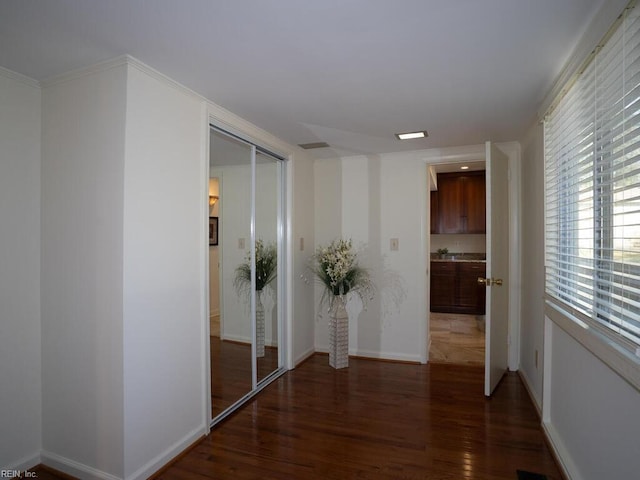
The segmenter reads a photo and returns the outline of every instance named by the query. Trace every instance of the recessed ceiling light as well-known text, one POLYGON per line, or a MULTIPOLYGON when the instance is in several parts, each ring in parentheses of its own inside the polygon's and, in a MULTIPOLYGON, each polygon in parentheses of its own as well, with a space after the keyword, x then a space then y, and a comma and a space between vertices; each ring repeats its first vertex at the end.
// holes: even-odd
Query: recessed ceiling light
POLYGON ((460 169, 463 170, 468 170, 469 168, 469 166, 465 165, 463 166, 461 166, 460 169))
POLYGON ((400 140, 406 140, 411 139, 424 138, 428 137, 428 135, 427 131, 416 131, 418 132, 414 132, 398 133, 394 135, 400 140))

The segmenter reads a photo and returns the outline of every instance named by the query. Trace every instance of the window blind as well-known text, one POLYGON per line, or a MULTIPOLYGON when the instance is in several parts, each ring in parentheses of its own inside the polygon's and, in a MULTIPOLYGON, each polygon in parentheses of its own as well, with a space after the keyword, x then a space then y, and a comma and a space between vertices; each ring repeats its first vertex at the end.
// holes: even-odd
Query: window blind
POLYGON ((617 29, 599 49, 567 93, 545 120, 545 266, 546 293, 556 304, 607 332, 615 339, 632 346, 640 345, 640 20, 637 8, 630 8, 617 29))

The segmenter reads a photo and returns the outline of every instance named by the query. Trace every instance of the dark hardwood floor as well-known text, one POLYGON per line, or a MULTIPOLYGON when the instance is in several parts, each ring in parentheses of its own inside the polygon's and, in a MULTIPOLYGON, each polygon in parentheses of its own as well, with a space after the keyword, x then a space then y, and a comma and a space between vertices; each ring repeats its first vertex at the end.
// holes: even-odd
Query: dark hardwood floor
MULTIPOLYGON (((545 443, 534 408, 517 374, 508 373, 491 399, 483 396, 483 371, 481 367, 443 364, 415 365, 351 358, 348 369, 335 370, 328 367, 328 356, 317 354, 270 385, 254 399, 223 422, 205 438, 155 478, 167 480, 248 479, 323 480, 327 479, 440 480, 517 480, 517 469, 546 475, 549 480, 561 480, 561 475, 545 443)), ((42 472, 47 480, 62 478, 42 472)))
POLYGON ((516 470, 525 470, 546 475, 549 480, 561 480, 561 475, 544 441, 536 413, 517 374, 511 373, 506 376, 491 399, 483 396, 483 368, 440 364, 418 365, 393 363, 351 358, 349 368, 337 371, 329 367, 327 355, 314 355, 301 366, 277 380, 247 405, 226 420, 183 457, 157 477, 165 480, 194 479, 342 479, 516 480, 516 470))

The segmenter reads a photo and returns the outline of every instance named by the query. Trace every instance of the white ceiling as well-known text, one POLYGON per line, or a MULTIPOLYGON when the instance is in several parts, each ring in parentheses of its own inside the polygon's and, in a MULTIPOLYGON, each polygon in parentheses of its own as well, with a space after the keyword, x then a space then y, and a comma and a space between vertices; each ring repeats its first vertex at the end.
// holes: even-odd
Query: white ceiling
POLYGON ((39 80, 125 54, 131 55, 258 126, 292 144, 326 142, 332 147, 313 151, 317 157, 410 150, 516 140, 535 119, 535 113, 592 18, 606 0, 153 0, 0 0, 0 66, 39 80), (393 133, 427 129, 430 138, 403 142, 396 140, 393 133))

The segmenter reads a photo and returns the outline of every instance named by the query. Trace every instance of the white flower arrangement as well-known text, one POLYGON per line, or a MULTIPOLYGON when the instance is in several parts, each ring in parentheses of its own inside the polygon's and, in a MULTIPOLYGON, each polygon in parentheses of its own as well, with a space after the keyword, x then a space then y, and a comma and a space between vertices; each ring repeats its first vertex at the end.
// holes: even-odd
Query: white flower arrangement
POLYGON ((330 307, 335 297, 344 297, 348 292, 359 296, 363 304, 373 296, 374 288, 367 270, 358 265, 356 253, 353 249, 352 240, 339 239, 333 241, 327 246, 319 246, 313 258, 313 271, 324 287, 321 303, 324 303, 328 298, 330 307))
MULTIPOLYGON (((277 277, 277 249, 275 243, 265 244, 262 239, 257 239, 255 245, 255 272, 256 278, 255 289, 259 293, 277 277)), ((245 262, 236 267, 234 285, 239 295, 245 295, 249 298, 251 291, 252 274, 251 269, 251 258, 249 251, 245 258, 245 262)))

